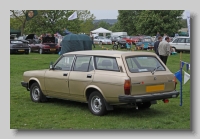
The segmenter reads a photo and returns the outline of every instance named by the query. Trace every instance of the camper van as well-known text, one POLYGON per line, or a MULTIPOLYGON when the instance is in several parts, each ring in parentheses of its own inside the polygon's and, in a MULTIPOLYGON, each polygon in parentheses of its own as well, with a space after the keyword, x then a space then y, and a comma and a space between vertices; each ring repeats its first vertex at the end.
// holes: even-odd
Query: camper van
POLYGON ((113 32, 111 36, 128 36, 127 32, 113 32))

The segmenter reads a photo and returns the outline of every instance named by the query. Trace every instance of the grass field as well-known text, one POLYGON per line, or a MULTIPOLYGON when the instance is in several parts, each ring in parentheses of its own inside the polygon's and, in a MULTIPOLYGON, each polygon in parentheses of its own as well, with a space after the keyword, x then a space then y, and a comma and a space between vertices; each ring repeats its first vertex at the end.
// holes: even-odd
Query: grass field
MULTIPOLYGON (((45 103, 33 103, 30 98, 30 94, 25 88, 21 86, 23 72, 29 70, 44 69, 48 68, 51 61, 53 62, 60 56, 57 54, 44 54, 32 53, 28 55, 10 55, 10 129, 55 129, 92 130, 111 130, 115 129, 120 130, 130 130, 143 129, 147 130, 152 129, 187 129, 187 130, 191 129, 190 110, 190 80, 185 84, 183 86, 183 106, 179 106, 180 102, 180 96, 174 99, 170 99, 169 103, 166 104, 159 100, 157 105, 152 105, 150 109, 144 110, 137 110, 132 107, 116 106, 113 111, 111 111, 106 115, 101 117, 92 115, 89 111, 87 104, 83 103, 76 102, 56 99, 52 99, 45 103)), ((180 54, 176 54, 168 57, 167 67, 174 73, 179 70, 180 54)), ((190 63, 190 53, 182 53, 182 60, 186 62, 190 63)), ((103 47, 103 49, 107 48, 111 49, 112 45, 103 47)), ((177 90, 180 90, 180 83, 178 82, 177 90)), ((95 49, 102 49, 97 44, 95 49)), ((184 70, 186 71, 185 65, 184 70)), ((191 73, 188 71, 189 75, 191 73)))

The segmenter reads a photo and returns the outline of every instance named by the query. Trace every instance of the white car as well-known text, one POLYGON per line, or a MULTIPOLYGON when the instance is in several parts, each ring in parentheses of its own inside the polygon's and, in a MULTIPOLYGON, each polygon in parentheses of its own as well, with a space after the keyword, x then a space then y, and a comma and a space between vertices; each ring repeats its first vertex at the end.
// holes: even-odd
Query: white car
POLYGON ((172 47, 173 48, 174 48, 176 52, 183 51, 190 51, 190 37, 181 36, 179 37, 174 38, 172 42, 170 42, 170 44, 172 47))
POLYGON ((94 39, 94 43, 97 44, 112 44, 112 40, 104 37, 102 36, 96 36, 94 39))

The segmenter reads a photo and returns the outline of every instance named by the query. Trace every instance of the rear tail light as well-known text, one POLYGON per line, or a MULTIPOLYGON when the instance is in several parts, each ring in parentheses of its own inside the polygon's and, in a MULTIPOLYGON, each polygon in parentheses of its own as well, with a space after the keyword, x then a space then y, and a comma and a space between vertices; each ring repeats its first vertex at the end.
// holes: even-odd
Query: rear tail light
POLYGON ((130 80, 125 80, 124 85, 124 91, 125 95, 130 95, 131 89, 131 85, 130 80))

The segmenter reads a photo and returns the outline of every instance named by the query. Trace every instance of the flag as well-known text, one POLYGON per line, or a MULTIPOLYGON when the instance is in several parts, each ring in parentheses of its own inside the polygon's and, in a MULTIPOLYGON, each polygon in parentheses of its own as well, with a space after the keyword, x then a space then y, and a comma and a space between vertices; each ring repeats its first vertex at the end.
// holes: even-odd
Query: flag
POLYGON ((189 64, 187 62, 186 67, 187 72, 189 69, 189 64))
POLYGON ((29 21, 30 20, 38 14, 37 10, 28 10, 26 13, 26 20, 29 21))
POLYGON ((185 62, 182 61, 181 64, 182 62, 182 69, 183 67, 185 63, 185 62))
POLYGON ((187 23, 188 30, 189 38, 190 36, 190 11, 188 11, 186 10, 187 23))
POLYGON ((174 74, 177 79, 181 82, 182 82, 181 79, 181 71, 180 70, 174 74))
POLYGON ((190 74, 188 74, 188 73, 184 71, 184 85, 190 78, 190 74))
POLYGON ((68 20, 73 20, 77 18, 77 12, 76 10, 73 14, 68 17, 68 20))

